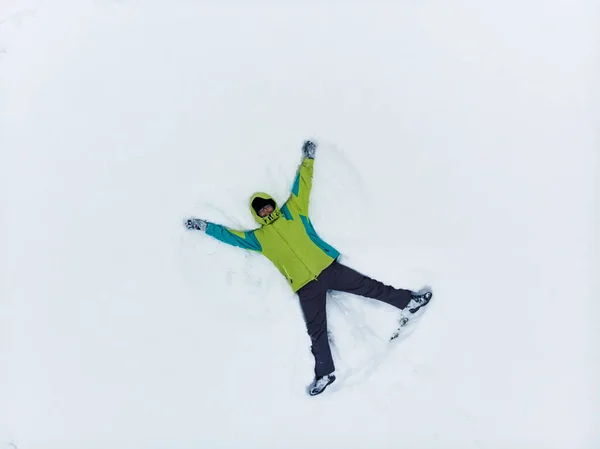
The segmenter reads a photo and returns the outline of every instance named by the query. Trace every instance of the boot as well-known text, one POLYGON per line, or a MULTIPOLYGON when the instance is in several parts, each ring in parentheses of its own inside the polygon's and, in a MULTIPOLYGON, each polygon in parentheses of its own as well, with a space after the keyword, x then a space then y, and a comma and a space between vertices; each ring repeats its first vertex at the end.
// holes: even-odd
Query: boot
POLYGON ((314 396, 322 393, 329 384, 333 383, 336 379, 335 375, 332 373, 327 375, 315 378, 313 382, 309 387, 308 392, 310 396, 314 396))
POLYGON ((414 314, 420 309, 428 304, 432 297, 432 292, 428 290, 422 290, 418 292, 412 292, 410 301, 404 310, 408 310, 412 314, 414 314))

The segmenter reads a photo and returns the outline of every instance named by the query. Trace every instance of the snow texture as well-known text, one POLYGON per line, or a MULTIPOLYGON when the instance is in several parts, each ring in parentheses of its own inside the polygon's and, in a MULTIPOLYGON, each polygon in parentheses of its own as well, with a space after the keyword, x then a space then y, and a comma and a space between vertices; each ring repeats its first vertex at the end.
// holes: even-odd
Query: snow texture
POLYGON ((344 448, 503 449, 510 447, 587 449, 600 447, 598 301, 598 127, 598 4, 592 1, 436 0, 397 2, 275 2, 115 0, 2 1, 0 11, 0 449, 344 448), (391 347, 384 342, 394 328, 395 310, 376 301, 337 293, 327 302, 338 379, 321 397, 307 397, 313 363, 298 301, 274 267, 264 258, 183 229, 183 218, 196 216, 241 229, 256 227, 246 205, 253 191, 268 191, 281 203, 288 197, 305 137, 319 141, 310 214, 320 235, 343 253, 342 263, 404 289, 432 285, 435 299, 411 336, 391 347))

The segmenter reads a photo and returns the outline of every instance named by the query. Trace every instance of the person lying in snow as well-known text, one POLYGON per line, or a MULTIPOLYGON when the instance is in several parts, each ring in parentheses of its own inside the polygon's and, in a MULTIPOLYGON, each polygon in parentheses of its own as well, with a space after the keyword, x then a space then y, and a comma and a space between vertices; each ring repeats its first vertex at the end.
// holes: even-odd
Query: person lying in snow
POLYGON ((255 193, 250 200, 250 211, 261 228, 249 231, 238 231, 197 218, 188 218, 184 224, 188 230, 199 230, 227 244, 261 253, 269 259, 286 278, 293 291, 298 294, 307 328, 312 344, 311 350, 315 360, 315 377, 307 392, 312 396, 319 394, 330 384, 335 381, 334 366, 328 338, 326 312, 326 295, 329 290, 346 292, 380 300, 401 310, 400 326, 404 325, 418 311, 430 301, 432 294, 428 289, 417 292, 392 287, 370 278, 338 262, 339 252, 320 238, 316 232, 309 218, 309 196, 312 186, 313 168, 316 145, 310 141, 305 141, 302 148, 303 158, 294 181, 290 197, 280 209, 271 195, 261 192, 255 193))

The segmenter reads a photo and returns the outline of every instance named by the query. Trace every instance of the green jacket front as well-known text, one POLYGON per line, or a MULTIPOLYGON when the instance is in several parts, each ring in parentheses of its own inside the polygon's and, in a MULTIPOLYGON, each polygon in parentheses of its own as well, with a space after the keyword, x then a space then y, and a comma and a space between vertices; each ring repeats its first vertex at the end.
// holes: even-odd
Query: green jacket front
POLYGON ((206 233, 223 242, 242 248, 259 252, 268 258, 286 278, 293 291, 297 291, 309 282, 316 279, 321 272, 339 257, 340 253, 321 239, 317 234, 308 216, 310 190, 312 186, 314 160, 305 157, 294 180, 291 197, 280 209, 271 195, 261 192, 255 193, 250 200, 250 209, 255 219, 262 227, 251 231, 238 231, 213 223, 208 223, 206 233), (258 197, 275 202, 275 211, 262 219, 252 207, 252 201, 258 197))

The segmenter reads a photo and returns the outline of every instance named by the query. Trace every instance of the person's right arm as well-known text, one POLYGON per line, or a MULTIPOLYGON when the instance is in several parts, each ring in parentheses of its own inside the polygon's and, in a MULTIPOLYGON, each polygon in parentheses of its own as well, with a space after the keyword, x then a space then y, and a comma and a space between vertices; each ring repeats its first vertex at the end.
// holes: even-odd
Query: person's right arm
POLYGON ((224 243, 241 248, 260 252, 262 251, 262 247, 255 235, 255 231, 242 231, 234 230, 218 224, 212 223, 202 219, 195 218, 191 218, 186 220, 184 224, 188 230, 199 230, 224 243))

